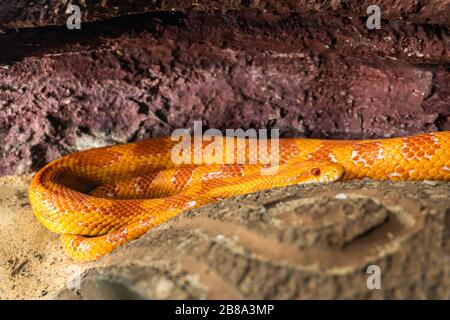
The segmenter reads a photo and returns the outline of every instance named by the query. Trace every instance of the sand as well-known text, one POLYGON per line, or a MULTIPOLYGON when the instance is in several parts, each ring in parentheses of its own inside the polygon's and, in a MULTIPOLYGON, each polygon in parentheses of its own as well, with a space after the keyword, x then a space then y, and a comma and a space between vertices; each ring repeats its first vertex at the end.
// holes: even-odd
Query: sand
POLYGON ((34 216, 28 200, 28 188, 31 176, 6 176, 0 178, 0 299, 52 299, 57 291, 67 285, 72 285, 74 276, 87 268, 90 264, 78 264, 73 262, 64 252, 60 244, 59 236, 45 229, 34 216))

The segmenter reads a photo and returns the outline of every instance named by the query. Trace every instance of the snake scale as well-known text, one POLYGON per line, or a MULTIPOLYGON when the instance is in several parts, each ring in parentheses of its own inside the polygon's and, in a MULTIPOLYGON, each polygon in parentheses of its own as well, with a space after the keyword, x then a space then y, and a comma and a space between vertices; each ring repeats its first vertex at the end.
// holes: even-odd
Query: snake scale
MULTIPOLYGON (((275 171, 262 174, 263 164, 215 164, 175 165, 171 159, 171 151, 176 143, 168 137, 150 139, 82 151, 65 156, 47 164, 33 177, 29 191, 30 203, 37 218, 46 228, 61 235, 62 246, 71 258, 78 261, 96 260, 129 241, 138 238, 150 229, 187 210, 229 197, 272 188, 296 184, 317 183, 366 178, 378 180, 450 180, 450 132, 436 132, 405 137, 371 140, 336 140, 285 138, 279 140, 279 165, 275 171)), ((249 140, 244 139, 248 150, 249 140)))

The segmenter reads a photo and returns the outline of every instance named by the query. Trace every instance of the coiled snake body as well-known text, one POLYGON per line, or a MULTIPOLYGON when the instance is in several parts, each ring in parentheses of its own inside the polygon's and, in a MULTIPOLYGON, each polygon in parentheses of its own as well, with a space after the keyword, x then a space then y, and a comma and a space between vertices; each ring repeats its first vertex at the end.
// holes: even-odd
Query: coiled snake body
MULTIPOLYGON (((50 230, 61 234, 63 248, 74 260, 85 261, 98 259, 126 242, 137 238, 152 228, 184 211, 225 198, 260 190, 296 184, 329 182, 341 179, 345 180, 367 178, 379 180, 450 180, 450 132, 438 132, 399 138, 367 140, 279 139, 279 166, 274 172, 262 173, 263 164, 215 164, 175 165, 171 159, 171 150, 177 143, 168 138, 159 138, 83 151, 66 156, 49 163, 33 177, 29 191, 30 202, 34 212, 41 223, 50 230)), ((249 140, 244 138, 245 149, 249 152, 249 140)))

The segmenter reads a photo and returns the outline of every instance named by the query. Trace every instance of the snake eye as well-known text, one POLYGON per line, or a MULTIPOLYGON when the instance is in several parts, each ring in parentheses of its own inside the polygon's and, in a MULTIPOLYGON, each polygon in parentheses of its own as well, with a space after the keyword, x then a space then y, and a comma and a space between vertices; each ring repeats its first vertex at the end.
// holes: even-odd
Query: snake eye
POLYGON ((322 171, 318 168, 312 168, 310 171, 311 174, 315 176, 320 176, 321 172, 322 171))

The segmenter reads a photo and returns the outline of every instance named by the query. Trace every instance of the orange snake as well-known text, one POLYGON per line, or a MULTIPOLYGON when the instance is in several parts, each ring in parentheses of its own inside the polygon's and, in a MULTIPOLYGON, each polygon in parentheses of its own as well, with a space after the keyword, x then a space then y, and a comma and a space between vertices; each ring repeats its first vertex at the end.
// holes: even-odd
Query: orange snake
MULTIPOLYGON (((262 164, 226 164, 174 165, 171 159, 171 151, 176 143, 168 137, 152 139, 77 152, 49 163, 33 177, 29 191, 30 202, 34 212, 41 223, 51 231, 61 234, 63 248, 74 260, 83 261, 96 260, 123 244, 142 235, 150 229, 187 210, 229 197, 272 188, 296 184, 332 182, 341 179, 345 180, 367 178, 381 180, 450 180, 450 132, 437 132, 406 137, 374 140, 332 140, 289 138, 279 140, 279 167, 272 173, 261 174, 262 164)), ((241 139, 249 151, 248 139, 241 139)))

